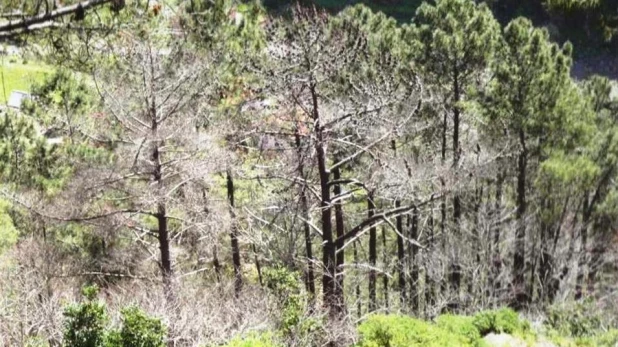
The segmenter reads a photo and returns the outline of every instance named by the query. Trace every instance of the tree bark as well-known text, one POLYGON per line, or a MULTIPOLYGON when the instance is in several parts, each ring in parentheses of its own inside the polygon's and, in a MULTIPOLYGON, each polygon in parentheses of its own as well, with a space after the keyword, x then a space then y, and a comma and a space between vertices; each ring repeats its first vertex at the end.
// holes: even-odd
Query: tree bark
POLYGON ((386 234, 386 228, 384 225, 382 228, 382 254, 385 271, 382 277, 383 281, 384 301, 384 305, 388 313, 388 311, 390 306, 389 301, 389 281, 386 269, 388 269, 388 252, 386 234))
MULTIPOLYGON (((312 240, 310 226, 308 222, 309 220, 309 210, 306 190, 307 188, 305 183, 303 183, 300 192, 300 203, 301 213, 303 217, 303 227, 307 265, 305 280, 306 289, 310 296, 311 301, 315 300, 316 291, 315 289, 314 258, 312 248, 312 240)), ((301 138, 297 127, 295 134, 295 140, 297 149, 297 153, 299 162, 298 167, 298 172, 301 178, 305 179, 304 161, 302 148, 301 138)))
MULTIPOLYGON (((376 283, 377 275, 375 270, 377 258, 377 228, 374 226, 372 226, 369 231, 369 263, 370 267, 369 272, 369 281, 368 285, 369 299, 369 312, 373 312, 377 308, 376 289, 376 283)), ((373 218, 375 211, 375 204, 374 200, 373 192, 370 192, 367 197, 367 213, 368 219, 373 218)))
MULTIPOLYGON (((406 297, 406 287, 405 264, 405 247, 403 235, 403 215, 396 216, 397 240, 397 257, 398 261, 397 265, 398 279, 398 289, 400 293, 400 307, 405 307, 406 297)), ((401 207, 401 202, 397 199, 394 206, 397 208, 401 207)))
POLYGON ((416 314, 418 314, 420 305, 419 280, 419 274, 417 262, 418 248, 416 244, 418 241, 418 215, 419 213, 417 209, 414 209, 412 215, 410 234, 411 240, 416 242, 410 245, 410 271, 411 275, 410 284, 410 293, 411 311, 416 314))
MULTIPOLYGON (((336 259, 336 281, 335 285, 336 295, 339 300, 343 299, 344 287, 344 276, 343 269, 345 262, 345 254, 344 250, 337 250, 336 259)), ((345 234, 344 223, 343 205, 339 199, 335 204, 335 214, 336 232, 337 238, 341 237, 345 234)), ((341 179, 341 175, 340 168, 338 167, 333 170, 333 178, 335 182, 341 179)), ((333 190, 335 197, 340 196, 342 192, 341 185, 337 183, 334 185, 333 190)), ((338 302, 339 309, 343 311, 343 302, 338 302)))
POLYGON ((515 247, 513 271, 513 281, 514 299, 513 306, 516 308, 522 308, 528 303, 528 298, 525 289, 525 245, 526 229, 525 220, 527 207, 526 194, 526 183, 527 155, 526 142, 524 130, 520 129, 519 133, 520 151, 518 158, 517 193, 517 206, 516 217, 518 223, 515 238, 515 247))
POLYGON ((333 234, 331 216, 331 200, 329 182, 330 178, 330 174, 327 168, 327 156, 325 146, 325 138, 321 120, 319 115, 318 104, 318 96, 315 84, 313 81, 310 87, 310 92, 312 100, 312 116, 314 123, 314 133, 316 138, 315 145, 321 193, 320 200, 322 231, 322 261, 324 268, 322 279, 324 303, 331 315, 337 315, 342 312, 338 303, 343 302, 343 298, 338 297, 335 288, 336 264, 336 253, 335 244, 333 241, 333 234))
POLYGON ((495 200, 493 220, 493 257, 491 267, 493 270, 493 295, 496 297, 501 287, 501 283, 499 278, 502 268, 502 260, 500 250, 500 239, 501 227, 499 218, 501 214, 502 204, 502 192, 505 175, 504 170, 497 175, 496 185, 495 200))
POLYGON ((234 194, 235 191, 233 178, 231 170, 228 167, 227 174, 227 191, 229 206, 229 210, 231 221, 230 237, 231 241, 232 257, 234 273, 234 281, 235 295, 238 297, 242 289, 243 282, 241 268, 241 259, 238 238, 238 227, 236 218, 234 194))
POLYGON ((578 263, 578 270, 576 278, 575 299, 578 300, 582 298, 583 294, 583 283, 585 276, 587 261, 587 248, 588 232, 590 221, 590 216, 589 209, 590 211, 588 195, 584 198, 583 209, 583 214, 581 232, 581 242, 578 263))
MULTIPOLYGON (((456 65, 453 70, 453 87, 454 91, 453 118, 453 169, 457 177, 457 173, 460 157, 459 134, 460 122, 460 110, 458 104, 461 98, 460 92, 459 77, 456 65)), ((452 272, 450 278, 451 289, 458 295, 460 290, 461 282, 461 266, 459 263, 459 248, 455 247, 454 251, 455 257, 452 264, 452 272)), ((454 225, 453 236, 457 238, 461 237, 460 229, 461 211, 461 201, 458 192, 455 192, 453 199, 453 227, 454 225)))

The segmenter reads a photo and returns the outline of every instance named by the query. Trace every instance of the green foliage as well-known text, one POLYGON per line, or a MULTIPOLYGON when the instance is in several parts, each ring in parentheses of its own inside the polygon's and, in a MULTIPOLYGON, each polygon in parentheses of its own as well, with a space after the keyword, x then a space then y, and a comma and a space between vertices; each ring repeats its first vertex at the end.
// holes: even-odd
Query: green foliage
POLYGON ((473 323, 477 328, 480 334, 484 336, 490 333, 505 333, 509 334, 524 333, 529 330, 529 323, 520 319, 518 313, 509 308, 501 308, 503 309, 483 311, 473 316, 473 323))
POLYGON ((401 347, 424 346, 431 347, 454 346, 468 346, 468 337, 456 335, 449 331, 420 320, 405 316, 399 315, 373 315, 359 325, 358 330, 360 334, 360 341, 357 347, 401 347))
POLYGON ((296 337, 300 335, 304 336, 313 332, 320 326, 319 321, 313 318, 309 318, 305 317, 307 306, 307 302, 306 295, 303 294, 299 274, 295 272, 291 272, 284 268, 281 267, 277 268, 268 268, 263 271, 263 275, 266 286, 271 289, 274 295, 278 300, 282 308, 280 318, 279 329, 286 335, 292 335, 296 337))
POLYGON ((18 230, 16 229, 9 211, 11 204, 7 201, 0 199, 0 255, 4 251, 12 246, 17 242, 19 234, 18 230))
POLYGON ((122 310, 122 328, 118 331, 110 330, 108 326, 109 320, 105 304, 97 300, 98 286, 86 286, 81 290, 85 300, 82 303, 68 306, 64 312, 65 319, 64 346, 71 347, 165 347, 165 329, 160 320, 149 317, 137 307, 129 307, 122 310))
POLYGON ((593 336, 602 329, 602 319, 597 313, 592 302, 577 302, 579 303, 561 306, 554 306, 549 308, 546 324, 550 328, 555 330, 562 335, 577 337, 582 337, 593 336))
POLYGON ((475 75, 481 72, 491 60, 498 46, 500 35, 500 26, 493 16, 490 10, 484 3, 478 4, 471 0, 437 0, 435 5, 425 2, 418 9, 412 26, 407 28, 407 34, 414 60, 421 65, 417 66, 426 72, 441 86, 446 88, 452 93, 463 93, 475 75))
POLYGON ((479 330, 475 324, 474 325, 475 321, 474 317, 445 314, 447 315, 442 315, 437 318, 436 321, 437 326, 455 335, 465 337, 466 341, 471 344, 477 342, 481 337, 479 330))
POLYGON ((124 308, 122 312, 122 319, 123 325, 120 331, 119 336, 122 342, 122 346, 149 347, 165 347, 165 336, 166 332, 164 327, 159 319, 149 317, 137 307, 124 308))
POLYGON ((232 340, 221 347, 282 347, 282 345, 276 342, 274 334, 268 332, 266 333, 256 334, 252 334, 246 337, 237 337, 232 339, 232 340))
POLYGON ((64 312, 65 319, 64 338, 64 345, 68 347, 101 347, 106 346, 106 326, 109 319, 106 312, 106 308, 104 304, 95 300, 98 292, 98 287, 90 286, 92 287, 85 287, 82 292, 86 300, 79 304, 71 305, 66 308, 64 312))

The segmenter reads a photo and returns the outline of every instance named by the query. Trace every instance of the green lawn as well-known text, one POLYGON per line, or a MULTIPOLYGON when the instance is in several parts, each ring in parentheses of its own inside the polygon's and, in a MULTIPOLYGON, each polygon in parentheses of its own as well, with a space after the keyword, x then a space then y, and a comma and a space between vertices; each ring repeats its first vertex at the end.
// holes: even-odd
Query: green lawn
POLYGON ((14 90, 29 91, 32 83, 40 81, 44 78, 45 74, 51 72, 51 67, 40 65, 30 62, 24 65, 18 58, 16 62, 10 62, 10 57, 4 57, 3 61, 0 64, 0 103, 5 103, 10 94, 14 90))

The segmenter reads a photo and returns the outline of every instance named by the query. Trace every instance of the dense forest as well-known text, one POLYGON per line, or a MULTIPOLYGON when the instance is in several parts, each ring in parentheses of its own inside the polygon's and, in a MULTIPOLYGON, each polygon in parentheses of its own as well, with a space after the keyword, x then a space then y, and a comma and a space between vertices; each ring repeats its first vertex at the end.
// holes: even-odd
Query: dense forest
POLYGON ((147 347, 178 346, 346 346, 369 347, 445 346, 618 346, 618 82, 618 2, 614 0, 500 0, 356 1, 124 0, 0 0, 0 314, 0 346, 147 347))

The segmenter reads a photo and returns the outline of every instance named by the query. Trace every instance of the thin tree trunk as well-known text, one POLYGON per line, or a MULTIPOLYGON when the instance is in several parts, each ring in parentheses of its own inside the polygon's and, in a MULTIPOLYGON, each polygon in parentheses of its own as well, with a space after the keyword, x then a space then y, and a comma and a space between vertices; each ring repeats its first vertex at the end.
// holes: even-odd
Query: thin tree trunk
MULTIPOLYGON (((360 285, 357 281, 355 288, 355 299, 357 306, 357 314, 360 319, 362 316, 362 311, 361 292, 360 285)), ((354 264, 356 269, 358 269, 359 263, 359 257, 358 252, 357 241, 353 241, 353 250, 354 264)))
POLYGON ((331 216, 331 202, 329 182, 330 182, 330 174, 327 167, 327 156, 325 146, 324 132, 318 110, 318 95, 314 82, 310 87, 310 92, 312 99, 312 116, 314 123, 314 132, 316 139, 315 143, 316 155, 320 184, 320 200, 322 231, 322 262, 325 270, 322 279, 324 302, 331 315, 337 315, 342 312, 341 308, 338 303, 343 302, 343 298, 337 297, 338 294, 335 289, 336 263, 336 254, 335 245, 333 241, 333 234, 331 216))
POLYGON ((429 257, 432 255, 435 248, 434 241, 434 222, 433 209, 430 209, 430 214, 428 223, 429 225, 428 241, 428 245, 426 250, 425 281, 425 314, 428 319, 430 315, 428 309, 435 307, 435 300, 436 290, 434 281, 429 270, 430 266, 429 257))
POLYGON ((213 248, 213 265, 217 281, 217 283, 220 283, 221 281, 221 266, 218 258, 218 254, 217 245, 214 245, 213 248))
POLYGON ((411 310, 413 313, 418 314, 420 305, 419 280, 419 273, 417 263, 418 247, 415 242, 418 242, 418 211, 416 208, 413 210, 412 219, 410 233, 410 237, 413 242, 410 246, 411 254, 410 260, 411 286, 410 292, 411 310))
POLYGON ((389 304, 389 286, 388 282, 389 282, 387 273, 389 268, 388 263, 389 263, 388 258, 388 252, 386 234, 386 228, 384 225, 382 228, 382 254, 385 271, 382 277, 383 281, 384 301, 384 305, 388 313, 390 305, 389 304))
POLYGON ((585 276, 587 261, 587 249, 588 231, 590 222, 589 203, 588 195, 586 194, 583 205, 583 214, 581 232, 581 242, 578 263, 578 270, 576 278, 575 299, 578 300, 582 298, 583 294, 583 283, 585 276))
POLYGON ((513 287, 515 296, 513 306, 517 308, 522 308, 527 304, 528 300, 525 288, 525 247, 526 229, 525 220, 527 207, 526 194, 527 151, 524 132, 522 128, 519 132, 520 150, 518 161, 517 190, 517 208, 516 215, 518 223, 515 238, 515 248, 513 268, 513 287))
POLYGON ((499 172, 496 182, 495 202, 493 220, 493 252, 491 268, 493 269, 493 294, 495 298, 500 290, 501 284, 499 278, 502 268, 502 260, 500 250, 500 239, 501 227, 499 217, 501 216, 502 202, 502 188, 505 177, 505 171, 499 172))
MULTIPOLYGON (((336 295, 340 300, 343 298, 344 288, 344 275, 343 270, 345 262, 345 254, 343 250, 337 250, 336 257, 336 266, 337 270, 335 287, 336 295)), ((335 214, 336 232, 337 238, 341 237, 345 234, 344 225, 344 221, 343 206, 340 199, 335 204, 335 214)), ((340 167, 333 170, 333 178, 336 182, 341 179, 340 167)), ((334 194, 336 198, 342 193, 340 184, 334 184, 334 194)), ((339 302, 340 310, 343 311, 343 302, 339 302)))
MULTIPOLYGON (((457 176, 458 167, 461 153, 460 152, 459 139, 460 117, 460 110, 458 104, 461 97, 460 93, 459 76, 456 66, 453 70, 454 95, 453 116, 453 169, 457 176)), ((459 247, 455 247, 454 250, 455 258, 452 265, 452 271, 450 279, 452 289, 458 297, 459 295, 461 284, 462 271, 460 263, 459 247)), ((461 237, 460 227, 461 219, 461 199, 459 194, 456 191, 453 200, 453 223, 454 227, 453 234, 456 239, 461 237)))
POLYGON ((152 128, 152 134, 155 142, 152 154, 152 162, 154 163, 153 172, 153 177, 157 187, 159 199, 156 205, 157 209, 155 215, 157 221, 158 231, 157 235, 158 237, 160 253, 160 263, 165 296, 168 304, 173 304, 174 296, 172 285, 172 279, 173 275, 171 258, 169 234, 165 200, 164 198, 163 168, 160 147, 164 144, 158 138, 158 124, 156 120, 156 113, 151 108, 152 128))
POLYGON ((238 226, 236 216, 234 194, 235 191, 233 177, 231 170, 228 167, 227 174, 227 189, 228 201, 230 210, 231 226, 230 234, 234 275, 234 283, 235 295, 238 297, 242 289, 243 282, 241 268, 241 259, 238 238, 238 226))
MULTIPOLYGON (((398 289, 400 293, 400 306, 401 308, 405 307, 406 297, 406 288, 405 265, 405 246, 403 236, 403 215, 396 216, 397 240, 397 257, 398 263, 397 262, 398 281, 398 289)), ((395 206, 397 208, 401 207, 401 201, 396 199, 395 206)))
MULTIPOLYGON (((369 312, 373 312, 377 308, 376 289, 376 283, 377 275, 375 270, 377 259, 377 228, 374 226, 372 226, 369 231, 369 263, 370 267, 369 272, 369 281, 368 285, 369 299, 369 304, 368 306, 369 312)), ((375 210, 375 204, 374 200, 373 192, 370 192, 367 197, 367 216, 369 220, 374 216, 375 210)))
MULTIPOLYGON (((300 206, 302 215, 304 220, 303 223, 303 227, 307 264, 305 280, 306 288, 312 302, 315 300, 316 291, 315 288, 314 261, 315 262, 312 249, 312 240, 310 226, 308 222, 309 220, 309 210, 306 190, 307 188, 304 182, 300 190, 300 206)), ((304 161, 302 147, 301 138, 297 128, 295 135, 295 139, 297 150, 299 164, 298 165, 298 172, 301 178, 305 179, 304 161)))

